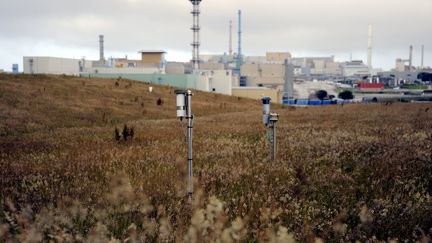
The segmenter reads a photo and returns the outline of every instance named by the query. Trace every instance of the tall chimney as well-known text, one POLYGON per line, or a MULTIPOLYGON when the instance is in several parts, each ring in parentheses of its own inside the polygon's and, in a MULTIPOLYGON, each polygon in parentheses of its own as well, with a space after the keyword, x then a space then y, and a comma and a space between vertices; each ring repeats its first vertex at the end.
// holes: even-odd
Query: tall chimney
POLYGON ((421 69, 424 69, 424 45, 422 45, 421 56, 421 69))
POLYGON ((100 51, 100 61, 105 61, 104 54, 104 35, 99 35, 99 39, 100 51))
POLYGON ((372 73, 372 54, 373 36, 373 32, 372 25, 369 25, 368 34, 368 58, 367 63, 369 70, 370 73, 372 73))
POLYGON ((285 74, 284 79, 284 88, 283 99, 289 99, 293 98, 294 94, 294 67, 292 64, 288 63, 288 60, 285 60, 284 63, 285 74))
POLYGON ((410 48, 409 61, 409 71, 412 71, 413 57, 413 47, 411 44, 410 48))

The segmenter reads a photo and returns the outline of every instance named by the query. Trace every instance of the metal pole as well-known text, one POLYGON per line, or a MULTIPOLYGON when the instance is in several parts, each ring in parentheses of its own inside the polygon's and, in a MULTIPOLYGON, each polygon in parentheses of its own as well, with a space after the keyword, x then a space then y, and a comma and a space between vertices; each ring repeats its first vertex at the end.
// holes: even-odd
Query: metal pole
POLYGON ((187 133, 188 145, 188 192, 189 198, 192 198, 193 190, 193 169, 192 171, 193 165, 193 150, 192 146, 193 130, 193 124, 192 103, 192 94, 191 90, 187 90, 187 104, 188 108, 187 113, 188 117, 188 129, 187 133))
POLYGON ((276 134, 276 123, 274 122, 272 122, 273 136, 272 143, 273 141, 272 146, 272 160, 274 161, 276 158, 277 147, 276 134))

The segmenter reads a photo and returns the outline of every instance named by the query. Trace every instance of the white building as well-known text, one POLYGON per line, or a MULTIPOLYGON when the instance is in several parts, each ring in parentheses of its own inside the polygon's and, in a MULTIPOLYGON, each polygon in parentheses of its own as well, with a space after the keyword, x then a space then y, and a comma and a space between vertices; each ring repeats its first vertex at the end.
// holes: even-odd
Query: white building
POLYGON ((25 74, 55 74, 59 75, 63 74, 70 75, 79 75, 80 71, 80 68, 82 61, 78 59, 61 58, 53 57, 23 57, 23 65, 25 74))

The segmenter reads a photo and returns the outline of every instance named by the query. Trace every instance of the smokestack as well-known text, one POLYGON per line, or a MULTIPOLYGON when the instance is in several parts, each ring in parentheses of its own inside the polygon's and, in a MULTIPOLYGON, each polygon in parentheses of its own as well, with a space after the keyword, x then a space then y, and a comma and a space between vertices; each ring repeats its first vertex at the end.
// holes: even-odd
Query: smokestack
POLYGON ((367 63, 369 70, 370 73, 372 73, 372 54, 373 36, 373 32, 372 25, 369 25, 368 36, 368 58, 367 63))
POLYGON ((100 61, 105 61, 104 54, 104 35, 99 35, 99 39, 100 51, 100 61))
POLYGON ((413 47, 411 44, 410 48, 409 61, 409 71, 412 71, 413 55, 413 47))
POLYGON ((293 65, 288 63, 288 60, 285 60, 284 65, 285 71, 285 75, 284 79, 285 83, 284 84, 284 88, 283 99, 286 99, 293 98, 294 94, 294 67, 293 65))
POLYGON ((421 69, 424 69, 424 45, 422 45, 421 56, 421 69))
POLYGON ((232 20, 230 20, 229 25, 229 54, 231 57, 233 53, 232 42, 232 20))

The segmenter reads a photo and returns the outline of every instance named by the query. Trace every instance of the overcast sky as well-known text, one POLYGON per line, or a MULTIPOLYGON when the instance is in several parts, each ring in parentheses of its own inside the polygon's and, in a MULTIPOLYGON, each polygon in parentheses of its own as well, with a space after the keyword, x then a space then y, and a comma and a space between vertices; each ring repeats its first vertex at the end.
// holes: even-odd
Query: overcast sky
MULTIPOLYGON (((372 24, 374 29, 374 39, 373 62, 374 67, 393 68, 396 58, 408 58, 410 45, 414 45, 414 65, 420 65, 421 44, 425 44, 425 65, 432 66, 432 0, 254 0, 203 0, 201 4, 201 53, 222 53, 228 51, 229 27, 229 19, 234 21, 234 32, 237 28, 237 9, 243 9, 243 51, 245 55, 265 55, 265 51, 290 51, 294 57, 305 56, 335 56, 338 61, 348 61, 352 53, 353 58, 366 61, 368 24, 372 24)), ((0 0, 0 69, 10 70, 12 63, 19 63, 22 69, 22 57, 35 55, 98 59, 98 34, 105 34, 105 56, 117 57, 127 55, 138 58, 137 51, 142 50, 162 49, 168 52, 167 61, 186 61, 190 59, 192 34, 191 29, 192 17, 190 13, 192 6, 188 0, 72 0, 0 0)), ((237 48, 237 38, 234 34, 234 48, 237 48)))

